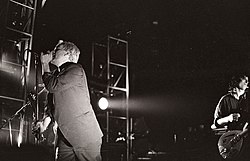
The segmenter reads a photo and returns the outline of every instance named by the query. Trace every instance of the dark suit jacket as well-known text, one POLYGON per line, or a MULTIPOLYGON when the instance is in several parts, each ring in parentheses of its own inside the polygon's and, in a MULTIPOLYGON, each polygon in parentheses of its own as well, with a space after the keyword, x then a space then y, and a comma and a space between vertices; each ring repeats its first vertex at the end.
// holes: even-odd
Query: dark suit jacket
POLYGON ((43 81, 47 90, 51 93, 53 93, 53 98, 54 106, 53 115, 54 119, 58 124, 60 130, 64 136, 69 142, 73 147, 84 147, 88 144, 92 143, 100 139, 103 135, 98 123, 90 102, 90 99, 85 72, 80 64, 70 63, 66 63, 60 66, 60 73, 56 72, 46 73, 42 76, 43 81))

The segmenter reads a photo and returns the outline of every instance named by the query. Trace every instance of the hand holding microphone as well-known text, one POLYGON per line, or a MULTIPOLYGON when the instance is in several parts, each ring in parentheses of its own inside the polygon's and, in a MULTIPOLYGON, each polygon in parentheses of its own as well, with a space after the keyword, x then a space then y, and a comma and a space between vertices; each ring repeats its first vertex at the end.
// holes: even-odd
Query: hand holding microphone
POLYGON ((43 53, 42 51, 41 55, 40 60, 42 64, 47 64, 52 61, 53 57, 53 51, 51 52, 52 51, 47 51, 47 53, 43 53))
POLYGON ((53 59, 53 57, 54 51, 47 51, 47 52, 45 55, 42 51, 40 59, 42 66, 42 75, 46 72, 50 72, 50 69, 49 64, 53 59))

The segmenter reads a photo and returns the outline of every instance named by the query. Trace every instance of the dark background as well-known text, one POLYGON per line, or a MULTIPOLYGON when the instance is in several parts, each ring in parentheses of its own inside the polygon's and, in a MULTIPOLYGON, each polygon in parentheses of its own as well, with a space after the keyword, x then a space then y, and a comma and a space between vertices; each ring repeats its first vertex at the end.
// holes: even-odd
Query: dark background
POLYGON ((173 134, 177 133, 181 138, 188 137, 188 127, 199 129, 201 125, 205 125, 202 129, 209 133, 215 107, 219 99, 227 90, 228 81, 236 73, 249 73, 250 46, 250 10, 249 12, 250 2, 246 0, 237 1, 233 0, 150 0, 93 0, 89 1, 83 0, 47 0, 45 6, 38 10, 35 29, 34 49, 38 51, 52 50, 59 39, 73 41, 81 50, 80 62, 84 67, 89 77, 90 74, 91 56, 91 42, 102 41, 108 34, 129 41, 130 83, 131 111, 138 116, 143 116, 151 132, 152 145, 166 148, 169 142, 173 141, 173 134))

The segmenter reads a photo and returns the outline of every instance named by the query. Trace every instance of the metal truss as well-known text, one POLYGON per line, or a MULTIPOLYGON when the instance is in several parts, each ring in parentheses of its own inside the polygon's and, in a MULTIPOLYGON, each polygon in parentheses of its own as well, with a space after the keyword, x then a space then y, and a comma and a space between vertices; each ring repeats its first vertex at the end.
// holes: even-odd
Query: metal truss
POLYGON ((131 157, 130 158, 131 148, 131 138, 130 140, 131 126, 129 112, 128 102, 129 98, 129 76, 128 41, 119 38, 108 36, 106 43, 92 43, 92 65, 91 74, 92 78, 91 83, 92 84, 91 88, 96 92, 106 96, 110 100, 114 99, 119 100, 119 107, 115 107, 119 109, 120 113, 111 112, 115 109, 111 109, 106 110, 106 129, 105 127, 106 134, 106 139, 107 144, 110 140, 110 119, 112 118, 124 120, 126 121, 126 155, 127 161, 129 161, 131 157))
MULTIPOLYGON (((17 109, 26 104, 28 78, 29 78, 31 65, 32 47, 34 27, 34 24, 36 16, 37 0, 1 0, 0 5, 0 56, 0 71, 2 76, 0 80, 1 84, 5 84, 0 87, 1 116, 0 120, 5 120, 17 109)), ((6 134, 5 130, 9 132, 9 138, 7 139, 10 143, 12 145, 18 144, 19 147, 21 142, 31 142, 27 138, 27 133, 28 129, 25 129, 25 127, 29 126, 29 122, 25 118, 24 113, 20 113, 20 119, 13 120, 13 122, 9 122, 9 126, 4 128, 0 129, 0 132, 6 134), (10 126, 14 124, 14 126, 10 126)))

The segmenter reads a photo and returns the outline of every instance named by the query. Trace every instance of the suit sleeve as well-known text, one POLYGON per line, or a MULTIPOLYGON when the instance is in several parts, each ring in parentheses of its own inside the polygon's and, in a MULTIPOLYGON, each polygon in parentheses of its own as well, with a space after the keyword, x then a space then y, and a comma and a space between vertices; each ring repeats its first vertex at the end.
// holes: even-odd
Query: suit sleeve
POLYGON ((44 73, 44 75, 42 77, 44 83, 46 88, 49 92, 53 93, 65 90, 73 86, 75 86, 80 85, 83 77, 84 77, 84 73, 82 68, 79 66, 75 64, 72 64, 68 67, 63 71, 62 71, 57 75, 55 75, 51 73, 44 73))

